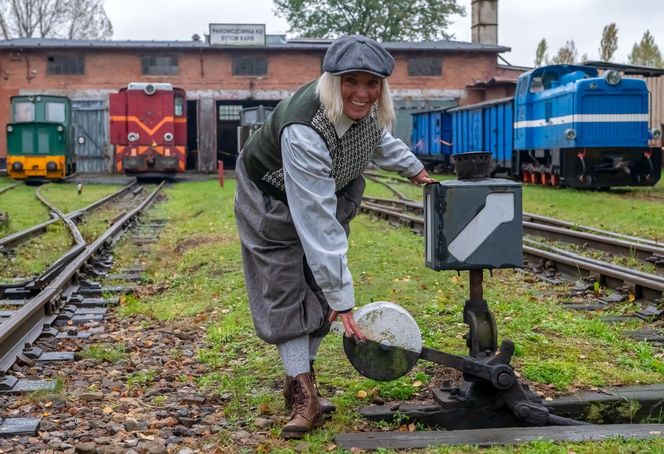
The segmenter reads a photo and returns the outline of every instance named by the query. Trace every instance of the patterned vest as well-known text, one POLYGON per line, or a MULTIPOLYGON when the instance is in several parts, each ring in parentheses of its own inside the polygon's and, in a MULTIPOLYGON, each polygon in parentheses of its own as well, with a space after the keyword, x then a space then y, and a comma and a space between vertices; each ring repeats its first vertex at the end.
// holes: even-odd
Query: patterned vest
POLYGON ((286 199, 281 151, 279 142, 283 129, 290 124, 298 123, 310 126, 319 134, 329 149, 332 163, 331 176, 334 180, 337 193, 365 170, 382 135, 382 129, 377 125, 375 107, 369 116, 351 126, 342 138, 338 137, 332 123, 325 115, 315 92, 316 80, 301 88, 289 98, 278 105, 263 126, 251 136, 243 151, 246 169, 252 180, 265 192, 282 200, 286 199))

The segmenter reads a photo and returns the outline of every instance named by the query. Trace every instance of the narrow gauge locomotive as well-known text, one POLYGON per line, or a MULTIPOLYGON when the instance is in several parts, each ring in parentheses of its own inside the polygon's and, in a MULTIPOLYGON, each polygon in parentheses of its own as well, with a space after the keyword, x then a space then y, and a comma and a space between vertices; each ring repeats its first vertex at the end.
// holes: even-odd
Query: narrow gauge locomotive
POLYGON ((534 69, 519 77, 515 97, 414 115, 413 143, 420 145, 414 150, 430 160, 438 147, 440 161, 448 162, 450 154, 474 151, 490 151, 493 156, 494 174, 505 174, 526 182, 582 188, 605 188, 613 186, 653 186, 661 176, 662 155, 661 148, 649 148, 648 141, 661 138, 661 131, 648 128, 649 95, 645 81, 637 79, 621 78, 620 73, 609 69, 599 78, 596 68, 568 65, 553 65, 534 69), (449 144, 445 148, 429 144, 435 141, 449 144), (435 126, 446 122, 450 124, 449 128, 435 126))
POLYGON ((6 126, 7 148, 7 170, 10 177, 16 180, 59 180, 75 171, 73 132, 71 117, 71 104, 69 99, 61 96, 41 95, 15 96, 10 99, 11 111, 10 121, 6 126))
POLYGON ((183 89, 173 87, 170 83, 130 83, 127 87, 120 89, 118 93, 111 94, 109 98, 110 124, 110 138, 115 150, 115 171, 146 176, 157 176, 185 171, 187 149, 186 145, 187 135, 186 97, 183 89))

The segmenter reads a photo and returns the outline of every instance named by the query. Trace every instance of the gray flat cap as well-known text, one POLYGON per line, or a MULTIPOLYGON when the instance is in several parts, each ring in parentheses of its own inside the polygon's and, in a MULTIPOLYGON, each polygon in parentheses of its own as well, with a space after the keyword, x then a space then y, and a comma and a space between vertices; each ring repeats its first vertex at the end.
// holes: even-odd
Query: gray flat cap
POLYGON ((388 77, 392 72, 394 68, 394 58, 386 51, 382 45, 372 39, 359 35, 345 35, 335 40, 329 47, 325 55, 323 63, 323 70, 335 75, 357 71, 367 72, 383 78, 388 77))

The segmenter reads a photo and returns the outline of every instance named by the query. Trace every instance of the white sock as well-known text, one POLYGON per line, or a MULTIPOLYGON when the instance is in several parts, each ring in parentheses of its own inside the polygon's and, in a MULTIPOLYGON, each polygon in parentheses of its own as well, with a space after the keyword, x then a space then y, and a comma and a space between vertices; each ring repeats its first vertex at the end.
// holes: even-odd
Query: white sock
POLYGON ((317 352, 323 339, 323 337, 317 337, 309 336, 309 360, 313 362, 316 358, 317 352))
POLYGON ((286 373, 288 376, 293 377, 303 373, 310 372, 310 363, 309 365, 310 352, 309 348, 310 344, 309 335, 298 337, 277 345, 278 351, 286 373))

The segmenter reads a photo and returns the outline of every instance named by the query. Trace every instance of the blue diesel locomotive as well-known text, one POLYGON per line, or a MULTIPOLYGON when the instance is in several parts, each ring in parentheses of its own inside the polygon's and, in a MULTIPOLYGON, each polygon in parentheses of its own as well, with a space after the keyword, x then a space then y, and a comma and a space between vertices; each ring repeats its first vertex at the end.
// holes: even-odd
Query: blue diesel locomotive
POLYGON ((582 188, 605 188, 615 186, 653 186, 661 176, 662 156, 661 148, 649 147, 649 140, 661 138, 661 131, 648 127, 649 94, 645 81, 638 79, 622 78, 619 72, 608 69, 600 78, 596 68, 568 65, 553 65, 534 69, 519 77, 514 97, 432 112, 413 114, 413 138, 414 150, 426 161, 432 158, 430 151, 439 145, 428 145, 437 140, 451 145, 438 155, 440 162, 449 162, 449 157, 444 151, 454 154, 473 151, 490 151, 493 156, 494 174, 511 176, 526 182, 582 188), (443 128, 436 138, 431 130, 423 131, 424 117, 428 124, 451 124, 450 129, 443 128))

